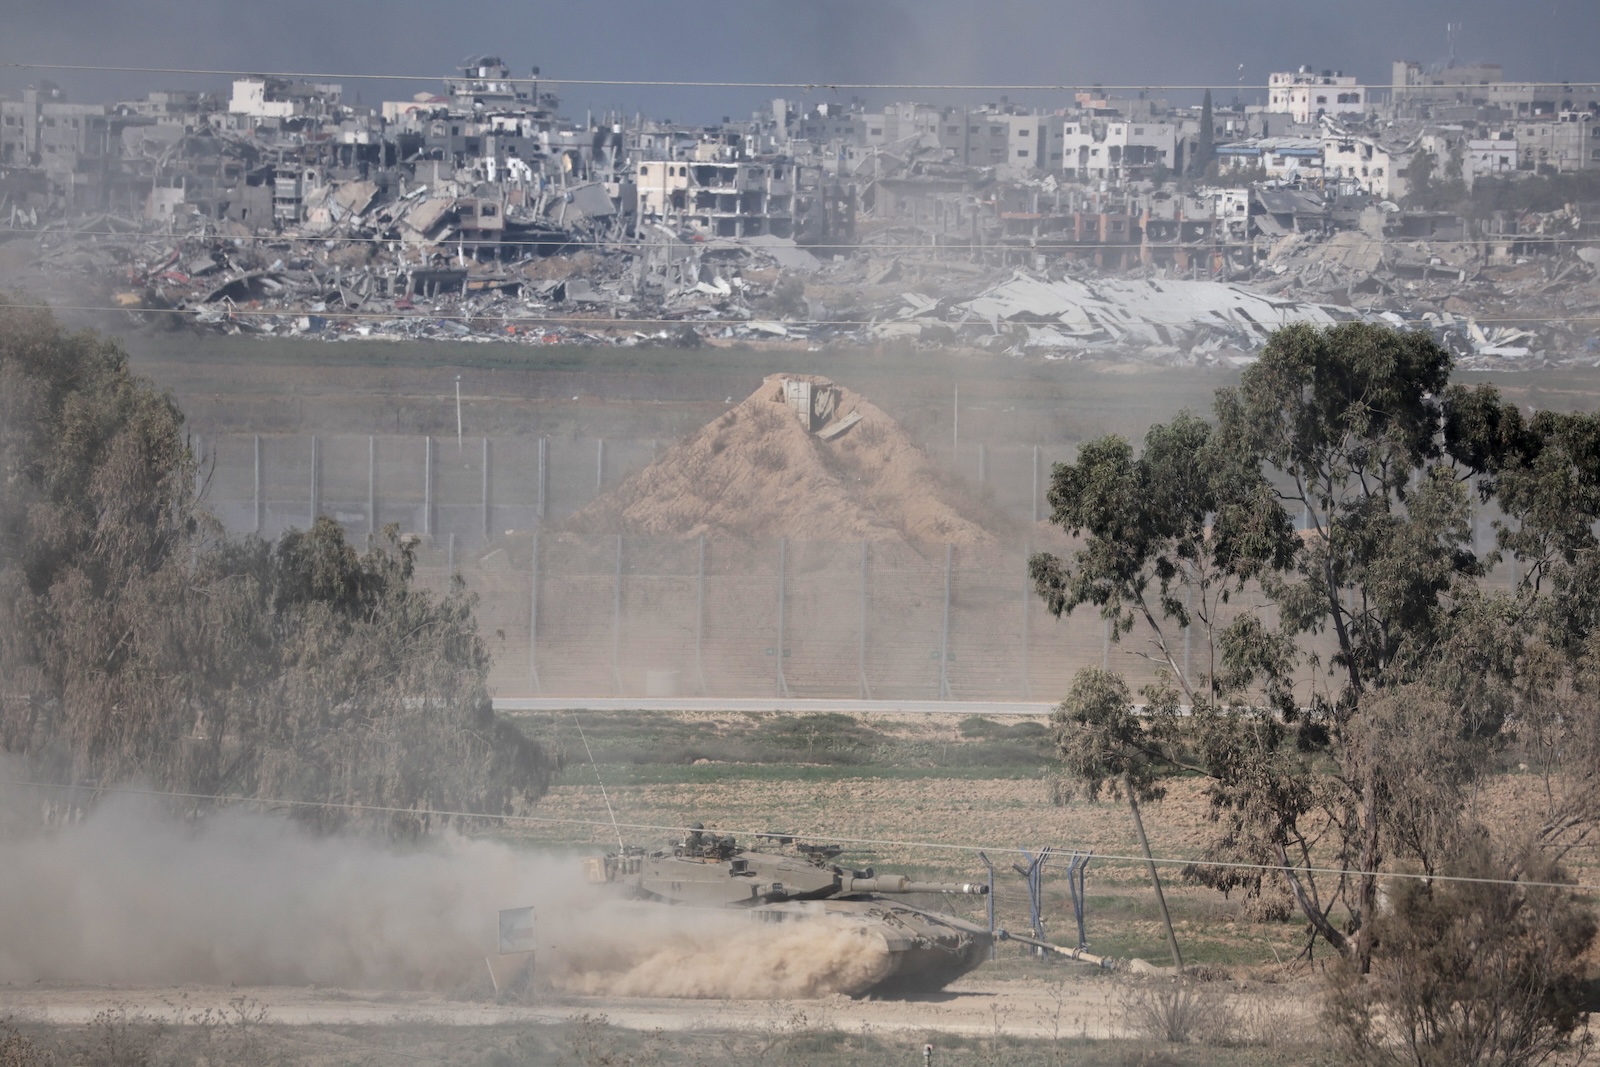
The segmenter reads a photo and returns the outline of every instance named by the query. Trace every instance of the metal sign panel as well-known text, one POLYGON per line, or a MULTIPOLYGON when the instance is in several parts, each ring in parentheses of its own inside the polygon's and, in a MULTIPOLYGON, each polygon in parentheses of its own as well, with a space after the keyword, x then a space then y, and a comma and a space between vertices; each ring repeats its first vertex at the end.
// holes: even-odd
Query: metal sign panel
POLYGON ((498 950, 501 954, 516 952, 532 951, 535 947, 535 921, 534 910, 531 906, 499 911, 498 932, 498 950))

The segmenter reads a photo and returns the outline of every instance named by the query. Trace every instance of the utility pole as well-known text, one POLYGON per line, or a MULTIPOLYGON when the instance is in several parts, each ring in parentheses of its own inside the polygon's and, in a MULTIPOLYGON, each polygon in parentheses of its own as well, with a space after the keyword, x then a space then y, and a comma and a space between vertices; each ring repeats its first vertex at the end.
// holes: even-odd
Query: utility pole
POLYGON ((1122 783, 1151 879, 1159 912, 1163 920, 1169 948, 1173 957, 1176 975, 1181 978, 1184 973, 1184 966, 1157 869, 1144 828, 1140 811, 1130 776, 1125 773, 1122 777, 1122 783))
POLYGON ((464 451, 463 440, 463 429, 461 403, 461 375, 457 374, 455 378, 455 400, 458 437, 458 454, 464 451))

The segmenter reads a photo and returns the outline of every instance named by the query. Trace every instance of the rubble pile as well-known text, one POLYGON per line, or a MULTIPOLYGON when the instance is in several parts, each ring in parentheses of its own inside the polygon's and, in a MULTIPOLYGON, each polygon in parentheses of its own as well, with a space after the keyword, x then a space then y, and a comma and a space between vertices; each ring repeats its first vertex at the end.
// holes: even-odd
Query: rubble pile
POLYGON ((689 538, 705 534, 760 539, 934 543, 987 546, 995 539, 976 516, 982 513, 942 479, 925 455, 890 416, 858 394, 816 376, 771 376, 749 397, 662 455, 659 459, 564 522, 563 530, 580 535, 616 534, 689 538), (799 389, 806 393, 797 410, 794 398, 799 389))
MULTIPOLYGON (((788 336, 788 329, 762 315, 782 275, 803 277, 820 269, 821 261, 791 240, 767 235, 744 238, 684 238, 658 227, 639 238, 610 237, 604 227, 586 231, 583 220, 602 216, 565 215, 566 229, 527 227, 512 245, 499 245, 485 258, 482 242, 461 240, 452 223, 461 210, 459 197, 430 197, 424 187, 395 203, 377 204, 371 183, 337 185, 302 227, 265 237, 227 220, 197 222, 189 232, 153 232, 148 224, 107 214, 51 224, 37 232, 31 268, 80 299, 86 289, 131 312, 184 313, 200 324, 229 334, 318 335, 327 339, 373 336, 631 344, 684 336, 677 323, 691 323, 697 337, 788 336)), ((790 317, 807 311, 803 301, 776 309, 790 317)))
POLYGON ((1262 190, 1266 212, 1249 256, 1164 258, 1148 243, 1108 267, 1065 252, 1052 257, 888 243, 870 236, 855 247, 828 246, 828 259, 784 236, 710 237, 657 224, 623 227, 599 184, 506 211, 504 235, 490 242, 481 231, 483 204, 459 183, 402 187, 387 198, 372 181, 325 185, 311 200, 304 223, 264 236, 228 220, 173 219, 161 233, 144 223, 108 214, 50 223, 29 234, 34 270, 133 314, 180 313, 204 327, 230 333, 629 345, 749 342, 959 346, 1032 359, 1135 359, 1175 365, 1248 362, 1271 330, 1292 322, 1378 321, 1432 332, 1468 369, 1525 368, 1600 359, 1600 252, 1563 238, 1580 224, 1569 210, 1513 220, 1504 238, 1455 239, 1438 219, 1433 237, 1408 236, 1406 218, 1391 205, 1370 205, 1341 221, 1301 192, 1262 190))

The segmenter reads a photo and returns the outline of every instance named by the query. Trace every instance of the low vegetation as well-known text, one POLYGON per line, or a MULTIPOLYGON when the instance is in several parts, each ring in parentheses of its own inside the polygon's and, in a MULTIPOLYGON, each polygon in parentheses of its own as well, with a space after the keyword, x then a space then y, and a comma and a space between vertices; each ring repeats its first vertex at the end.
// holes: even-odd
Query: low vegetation
POLYGON ((579 1012, 563 1023, 462 1026, 418 1022, 396 1026, 283 1026, 262 1015, 239 1019, 231 1013, 179 1027, 122 1009, 108 1009, 85 1027, 47 1026, 0 1022, 0 1067, 145 1067, 193 1067, 226 1062, 240 1067, 378 1065, 424 1062, 472 1067, 624 1067, 791 1067, 856 1067, 861 1063, 924 1064, 924 1044, 935 1045, 930 1063, 944 1067, 1281 1067, 1332 1063, 1313 1047, 1293 1042, 1173 1043, 1162 1039, 1090 1040, 1066 1031, 1052 1038, 1009 1035, 1004 1017, 996 1017, 994 1031, 977 1035, 905 1034, 845 1030, 792 1005, 779 1006, 768 1026, 751 1030, 724 1030, 709 1026, 682 1033, 630 1030, 613 1025, 605 1015, 579 1012))
MULTIPOLYGON (((975 716, 962 720, 957 728, 938 718, 889 719, 834 713, 793 714, 776 712, 693 715, 645 711, 607 712, 582 712, 583 736, 607 784, 685 781, 870 778, 1040 777, 1052 761, 1049 728, 1042 719, 1020 719, 1010 724, 975 716)), ((582 760, 569 765, 559 780, 570 783, 592 782, 593 774, 571 713, 527 713, 515 719, 523 731, 553 747, 582 754, 582 760)))
POLYGON ((192 798, 182 806, 201 807, 215 794, 291 801, 295 817, 327 829, 360 818, 404 836, 428 831, 440 812, 506 813, 542 795, 558 762, 552 752, 493 714, 486 685, 489 662, 473 618, 473 600, 459 584, 437 597, 413 584, 413 547, 392 530, 359 552, 328 519, 274 542, 228 539, 196 505, 197 471, 175 403, 132 375, 120 347, 90 334, 67 334, 45 313, 0 306, 0 708, 0 750, 22 757, 45 782, 79 791, 44 794, 46 807, 64 815, 71 806, 60 800, 137 779, 192 798))

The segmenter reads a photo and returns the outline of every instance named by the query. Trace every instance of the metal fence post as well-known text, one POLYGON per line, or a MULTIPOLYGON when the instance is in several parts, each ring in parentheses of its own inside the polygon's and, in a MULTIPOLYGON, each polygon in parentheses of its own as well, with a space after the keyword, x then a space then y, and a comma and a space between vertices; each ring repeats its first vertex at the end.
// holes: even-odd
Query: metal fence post
POLYGON ((1030 665, 1030 618, 1033 592, 1029 561, 1031 557, 1031 544, 1024 542, 1024 576, 1022 606, 1021 665, 1022 696, 1025 700, 1031 698, 1030 665))
POLYGON ((531 548, 530 586, 529 647, 529 672, 533 691, 536 695, 542 693, 542 689, 538 668, 538 646, 537 642, 538 628, 539 592, 539 535, 536 529, 533 534, 531 548))
POLYGON ((1094 853, 1090 851, 1081 853, 1075 850, 1069 859, 1068 886, 1077 926, 1078 934, 1077 948, 1082 949, 1087 947, 1085 914, 1086 910, 1086 892, 1085 883, 1087 867, 1094 853))
POLYGON ((623 695, 623 687, 620 670, 621 619, 623 572, 623 536, 619 534, 616 538, 616 549, 612 638, 612 653, 611 657, 613 686, 616 695, 623 695))
POLYGON ((320 503, 320 468, 319 437, 313 433, 310 440, 310 490, 308 530, 315 524, 321 510, 320 503))
POLYGON ((254 435, 254 532, 258 535, 262 535, 264 523, 263 475, 263 461, 261 439, 259 435, 254 435))
POLYGON ((193 454, 195 462, 194 483, 194 496, 198 499, 201 494, 203 487, 204 448, 202 436, 197 433, 193 435, 193 454))
POLYGON ((869 578, 869 542, 864 539, 861 543, 860 574, 859 636, 859 694, 862 699, 872 699, 871 690, 867 675, 868 629, 868 609, 870 593, 869 578))
POLYGON ((482 439, 481 474, 482 527, 483 538, 486 543, 491 541, 490 467, 490 440, 485 435, 482 439))
MULTIPOLYGON (((1043 869, 1050 857, 1058 850, 1046 845, 1036 855, 1022 849, 1021 854, 1027 865, 1015 862, 1012 867, 1026 879, 1030 911, 1030 926, 1033 938, 1037 940, 1047 940, 1042 915, 1043 891, 1043 869)), ((1044 955, 1044 950, 1034 946, 1029 953, 1035 955, 1044 955)))
POLYGON ((376 481, 376 447, 374 435, 369 435, 367 494, 367 518, 369 535, 375 536, 377 529, 376 481))
POLYGON ((1035 444, 1032 454, 1032 488, 1030 517, 1033 522, 1039 521, 1039 470, 1040 448, 1035 444))
POLYGON ((940 660, 939 683, 939 699, 944 700, 952 698, 948 677, 948 671, 952 584, 953 544, 947 543, 945 574, 944 605, 940 660))
POLYGON ((996 919, 995 888, 995 867, 983 851, 978 851, 977 856, 987 869, 987 883, 989 892, 986 896, 988 928, 991 936, 990 945, 990 961, 997 959, 997 941, 994 936, 997 929, 996 919))
POLYGON ((455 552, 456 540, 455 532, 451 531, 447 536, 447 573, 452 580, 456 574, 455 552))
POLYGON ((786 570, 787 538, 779 538, 778 590, 777 611, 776 685, 777 695, 781 698, 788 698, 790 694, 784 671, 785 642, 786 588, 786 570))
POLYGON ((423 509, 423 534, 430 539, 434 534, 433 511, 433 442, 430 434, 424 438, 424 486, 423 509))
POLYGON ((709 696, 704 674, 703 659, 704 626, 705 616, 705 584, 706 538, 702 533, 698 538, 698 557, 695 644, 695 662, 696 674, 700 695, 709 696))
POLYGON ((548 464, 547 457, 548 439, 541 436, 538 443, 537 484, 536 520, 541 523, 546 515, 547 483, 547 470, 548 464))
POLYGON ((603 490, 605 462, 605 439, 600 437, 597 441, 597 461, 595 489, 597 494, 603 490))

